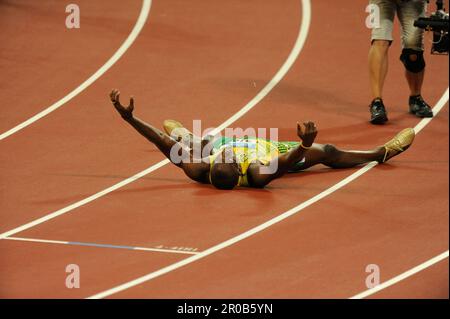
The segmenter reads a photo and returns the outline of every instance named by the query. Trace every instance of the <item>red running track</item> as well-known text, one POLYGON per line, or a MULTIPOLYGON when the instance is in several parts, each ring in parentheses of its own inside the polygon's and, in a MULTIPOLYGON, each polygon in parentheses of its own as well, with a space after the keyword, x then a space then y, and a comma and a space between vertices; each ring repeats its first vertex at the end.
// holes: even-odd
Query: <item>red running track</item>
MULTIPOLYGON (((188 125, 200 118, 204 127, 220 125, 253 99, 284 64, 294 45, 306 11, 301 1, 241 1, 214 2, 192 1, 188 8, 182 1, 153 1, 146 25, 130 48, 116 64, 83 92, 54 112, 0 142, 1 153, 1 232, 3 233, 86 198, 164 159, 160 153, 123 123, 108 103, 108 92, 113 87, 121 88, 123 99, 132 93, 136 98, 136 114, 157 126, 166 118, 176 118, 188 125)), ((448 250, 448 104, 441 111, 419 134, 410 150, 385 165, 377 166, 344 187, 290 217, 250 237, 190 264, 114 294, 111 298, 347 298, 367 290, 365 269, 368 264, 380 265, 382 283, 448 250)), ((69 244, 0 239, 0 296, 4 298, 82 298, 92 296, 191 257, 181 252, 202 252, 273 218, 331 187, 359 169, 333 170, 321 166, 277 180, 265 190, 241 189, 226 193, 190 181, 177 169, 167 164, 132 183, 80 207, 11 236, 73 243, 69 244), (67 264, 78 264, 82 273, 80 289, 65 288, 67 264), (168 249, 168 252, 142 251, 109 247, 80 246, 78 242, 110 245, 168 249)), ((367 58, 369 30, 364 27, 365 3, 313 1, 311 9, 311 23, 304 48, 280 84, 231 127, 279 127, 280 139, 295 139, 295 121, 313 119, 319 127, 318 141, 346 148, 370 148, 386 141, 401 128, 415 126, 420 120, 406 113, 407 89, 399 59, 399 40, 393 43, 385 96, 391 119, 388 125, 376 128, 368 124, 368 91, 367 58), (336 23, 336 15, 347 17, 336 23)), ((14 102, 14 108, 6 108, 2 114, 0 127, 4 132, 70 92, 108 59, 127 37, 141 11, 141 1, 113 2, 114 10, 106 10, 99 3, 81 2, 82 26, 79 30, 66 30, 64 8, 53 2, 40 5, 25 1, 0 4, 8 18, 0 22, 3 30, 1 69, 6 71, 0 87, 3 96, 14 102), (7 36, 19 28, 20 37, 7 36)), ((448 258, 369 297, 377 298, 448 298, 448 258)), ((448 88, 448 59, 427 55, 427 76, 423 95, 434 106, 448 88)))

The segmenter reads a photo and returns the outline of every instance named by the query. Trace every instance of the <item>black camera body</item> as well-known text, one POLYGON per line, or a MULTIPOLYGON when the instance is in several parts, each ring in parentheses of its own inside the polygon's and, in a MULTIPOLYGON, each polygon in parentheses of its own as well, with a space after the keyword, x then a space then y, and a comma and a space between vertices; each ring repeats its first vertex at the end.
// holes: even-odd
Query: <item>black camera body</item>
POLYGON ((442 0, 436 0, 437 11, 432 13, 429 17, 422 17, 414 21, 414 26, 429 31, 433 31, 433 42, 431 50, 431 54, 444 54, 448 55, 449 51, 449 38, 448 34, 449 24, 449 14, 445 12, 442 0))

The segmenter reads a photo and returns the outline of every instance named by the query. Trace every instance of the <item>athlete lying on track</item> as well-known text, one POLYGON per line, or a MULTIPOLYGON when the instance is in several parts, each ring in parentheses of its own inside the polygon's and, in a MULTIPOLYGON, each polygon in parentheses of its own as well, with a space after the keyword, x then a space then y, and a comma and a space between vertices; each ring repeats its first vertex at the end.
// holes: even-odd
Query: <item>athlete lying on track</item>
POLYGON ((314 143, 317 133, 316 125, 312 122, 304 123, 304 128, 297 123, 297 134, 301 142, 277 142, 259 138, 246 137, 239 139, 222 137, 217 139, 196 137, 178 122, 171 120, 165 120, 164 125, 165 133, 141 120, 133 115, 134 101, 131 97, 129 106, 125 107, 119 101, 120 91, 114 90, 110 93, 110 98, 114 106, 121 116, 142 135, 155 145, 172 163, 181 168, 190 179, 202 183, 209 183, 220 189, 232 189, 237 186, 261 188, 278 178, 289 172, 296 172, 318 164, 322 164, 334 168, 348 168, 374 161, 382 163, 406 150, 413 142, 415 135, 414 129, 409 128, 403 130, 387 143, 368 151, 351 151, 341 150, 330 144, 325 145, 314 143), (197 158, 196 154, 203 154, 206 147, 208 152, 206 156, 197 158), (193 151, 196 146, 201 148, 201 153, 193 151), (277 167, 270 172, 269 167, 277 167))

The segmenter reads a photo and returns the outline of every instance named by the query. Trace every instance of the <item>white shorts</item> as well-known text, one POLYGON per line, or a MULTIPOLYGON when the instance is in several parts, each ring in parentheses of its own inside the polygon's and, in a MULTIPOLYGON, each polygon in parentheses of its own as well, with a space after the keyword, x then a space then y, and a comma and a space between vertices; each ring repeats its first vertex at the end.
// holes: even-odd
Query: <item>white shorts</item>
POLYGON ((413 26, 413 24, 416 18, 425 16, 427 5, 427 0, 369 0, 369 3, 379 7, 380 17, 380 28, 372 28, 372 33, 371 40, 386 40, 392 42, 393 40, 392 34, 394 18, 396 13, 400 22, 402 32, 401 39, 403 48, 418 50, 423 51, 424 47, 423 42, 424 30, 413 26))

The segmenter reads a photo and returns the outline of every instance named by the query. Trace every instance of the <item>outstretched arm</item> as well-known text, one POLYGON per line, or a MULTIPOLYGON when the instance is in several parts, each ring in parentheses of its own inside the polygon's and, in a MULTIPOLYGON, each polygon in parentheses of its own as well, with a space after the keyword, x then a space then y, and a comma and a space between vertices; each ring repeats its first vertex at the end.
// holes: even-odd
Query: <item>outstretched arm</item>
POLYGON ((121 93, 117 90, 113 90, 110 94, 110 98, 115 108, 124 120, 149 141, 156 145, 159 150, 175 165, 183 169, 188 177, 200 182, 205 182, 204 177, 209 171, 209 165, 202 160, 193 161, 193 152, 182 144, 178 142, 160 130, 138 118, 133 115, 134 105, 134 98, 130 97, 130 104, 126 107, 121 104, 119 98, 121 93), (175 153, 171 154, 174 149, 175 153))
POLYGON ((297 134, 302 141, 299 145, 288 152, 277 157, 264 167, 262 164, 252 164, 249 168, 249 173, 252 184, 252 186, 259 187, 264 187, 273 180, 282 176, 294 167, 294 165, 303 159, 307 151, 313 143, 317 135, 317 128, 313 122, 310 121, 304 124, 304 131, 299 123, 297 123, 297 134), (267 169, 263 170, 263 168, 271 167, 270 166, 278 168, 274 171, 269 173, 267 169))

